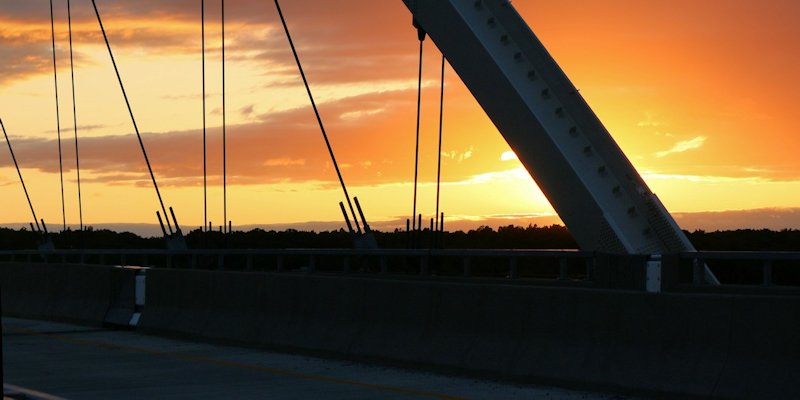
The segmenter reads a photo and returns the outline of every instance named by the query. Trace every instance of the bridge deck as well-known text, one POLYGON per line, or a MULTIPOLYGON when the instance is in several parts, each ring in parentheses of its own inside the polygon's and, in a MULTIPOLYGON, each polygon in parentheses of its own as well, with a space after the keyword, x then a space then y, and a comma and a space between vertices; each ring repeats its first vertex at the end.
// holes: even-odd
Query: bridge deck
POLYGON ((546 398, 555 399, 608 399, 612 396, 544 387, 518 386, 340 361, 160 338, 128 331, 112 330, 59 323, 3 318, 3 333, 6 382, 59 397, 89 399, 191 398, 195 399, 242 398, 299 398, 350 399, 366 398, 403 399, 431 398, 438 399, 473 398, 514 399, 546 398))

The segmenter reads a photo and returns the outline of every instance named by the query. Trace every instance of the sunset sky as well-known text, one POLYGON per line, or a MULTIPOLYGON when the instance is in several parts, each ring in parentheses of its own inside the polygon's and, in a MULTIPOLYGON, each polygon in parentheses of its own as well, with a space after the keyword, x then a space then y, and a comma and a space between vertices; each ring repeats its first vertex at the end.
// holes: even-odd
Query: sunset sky
MULTIPOLYGON (((518 0, 513 3, 575 84, 653 190, 684 227, 714 229, 724 216, 726 227, 800 228, 795 208, 800 206, 800 78, 800 2, 793 0, 722 0, 653 2, 636 0, 580 0, 569 2, 518 0)), ((418 44, 410 14, 400 0, 284 0, 282 5, 350 192, 360 199, 369 220, 384 229, 397 227, 411 214, 418 44)), ((341 191, 272 1, 227 0, 226 29, 229 213, 234 225, 340 222, 341 191)), ((183 226, 198 227, 203 221, 200 0, 96 0, 167 206, 173 205, 183 226)), ((85 224, 154 223, 158 205, 90 0, 72 0, 77 111, 85 224)), ((62 221, 50 27, 49 0, 0 1, 0 115, 10 136, 38 215, 55 231, 62 221)), ((447 70, 443 159, 442 209, 451 221, 467 221, 476 226, 489 221, 527 222, 531 217, 554 216, 554 211, 453 70, 447 70)), ((206 0, 209 167, 209 218, 216 225, 222 221, 220 2, 206 0)), ((439 65, 441 54, 429 40, 425 45, 419 209, 428 219, 434 212, 438 115, 439 65)), ((78 221, 66 0, 55 0, 56 34, 67 222, 74 227, 78 221)), ((0 151, 0 224, 28 222, 32 217, 4 142, 0 151)))

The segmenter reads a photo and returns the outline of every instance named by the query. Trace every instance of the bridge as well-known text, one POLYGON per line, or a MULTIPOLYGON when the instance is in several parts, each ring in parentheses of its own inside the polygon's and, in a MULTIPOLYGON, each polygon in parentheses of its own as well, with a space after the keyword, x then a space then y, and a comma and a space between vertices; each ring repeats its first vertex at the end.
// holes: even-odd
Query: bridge
MULTIPOLYGON (((147 334, 394 365, 509 381, 678 398, 798 398, 800 299, 797 283, 776 284, 774 269, 795 269, 800 253, 697 252, 552 57, 507 0, 406 0, 421 42, 430 37, 494 123, 574 235, 581 250, 379 249, 358 200, 349 194, 279 3, 275 3, 345 197, 339 206, 353 239, 353 249, 188 249, 173 209, 165 206, 143 142, 139 140, 160 205, 158 213, 167 248, 147 250, 55 249, 29 203, 37 231, 42 232, 43 246, 37 250, 2 251, 0 269, 3 315, 16 318, 59 321, 128 329, 147 334), (718 278, 743 265, 758 268, 761 279, 750 286, 734 285, 718 278)), ((61 340, 59 335, 21 328, 25 320, 8 320, 15 333, 61 340)), ((423 229, 415 206, 411 219, 414 233, 423 229)), ((103 30, 110 59, 114 60, 111 44, 103 30)), ((122 94, 126 88, 114 62, 122 94)), ((101 14, 93 0, 94 10, 102 30, 101 14)), ((436 230, 444 226, 437 213, 436 230)), ((137 119, 128 105, 134 128, 137 119)))

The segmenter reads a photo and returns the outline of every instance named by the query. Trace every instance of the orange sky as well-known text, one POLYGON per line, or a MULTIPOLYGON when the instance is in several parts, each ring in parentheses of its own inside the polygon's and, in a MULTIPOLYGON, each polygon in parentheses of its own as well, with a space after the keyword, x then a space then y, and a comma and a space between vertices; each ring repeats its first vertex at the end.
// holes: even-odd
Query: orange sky
MULTIPOLYGON (((800 101, 796 74, 800 67, 800 3, 790 0, 757 1, 731 0, 647 2, 629 0, 571 2, 517 1, 513 4, 533 28, 668 209, 682 215, 726 210, 787 209, 800 205, 799 127, 795 110, 800 101)), ((400 0, 361 1, 285 0, 283 7, 351 193, 360 198, 369 219, 386 228, 396 226, 411 213, 416 87, 416 34, 410 25, 410 15, 400 0)), ((271 1, 228 0, 226 12, 229 215, 235 225, 340 220, 341 192, 271 1)), ((183 225, 200 226, 203 217, 199 1, 97 0, 166 203, 174 206, 183 225)), ((154 223, 158 204, 90 4, 73 1, 76 61, 76 89, 86 224, 121 222, 154 223)), ((0 116, 8 129, 38 214, 56 230, 61 217, 48 1, 0 3, 0 116)), ((442 208, 454 221, 515 220, 527 216, 553 215, 552 209, 454 72, 447 74, 442 208)), ((222 220, 219 2, 207 2, 207 67, 210 177, 209 218, 217 224, 222 220)), ((434 210, 439 51, 428 40, 425 60, 419 210, 430 217, 434 210)), ((55 1, 67 222, 78 223, 65 1, 55 1)), ((27 222, 30 214, 7 151, 0 149, 0 223, 27 222)), ((779 214, 769 227, 800 227, 779 214)), ((713 228, 686 217, 679 218, 683 226, 713 228)), ((760 223, 741 216, 741 227, 760 223)))

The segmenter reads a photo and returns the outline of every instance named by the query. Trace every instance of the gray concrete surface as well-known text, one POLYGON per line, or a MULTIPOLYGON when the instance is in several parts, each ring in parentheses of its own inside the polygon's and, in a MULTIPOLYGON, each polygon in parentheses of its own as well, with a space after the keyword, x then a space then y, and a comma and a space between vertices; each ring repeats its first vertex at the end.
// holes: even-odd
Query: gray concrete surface
POLYGON ((139 399, 146 398, 175 399, 190 398, 195 399, 246 398, 269 399, 413 399, 423 398, 444 399, 626 399, 630 397, 542 387, 521 386, 391 368, 255 350, 160 338, 129 331, 112 330, 68 324, 8 318, 3 318, 5 383, 67 399, 139 399))

